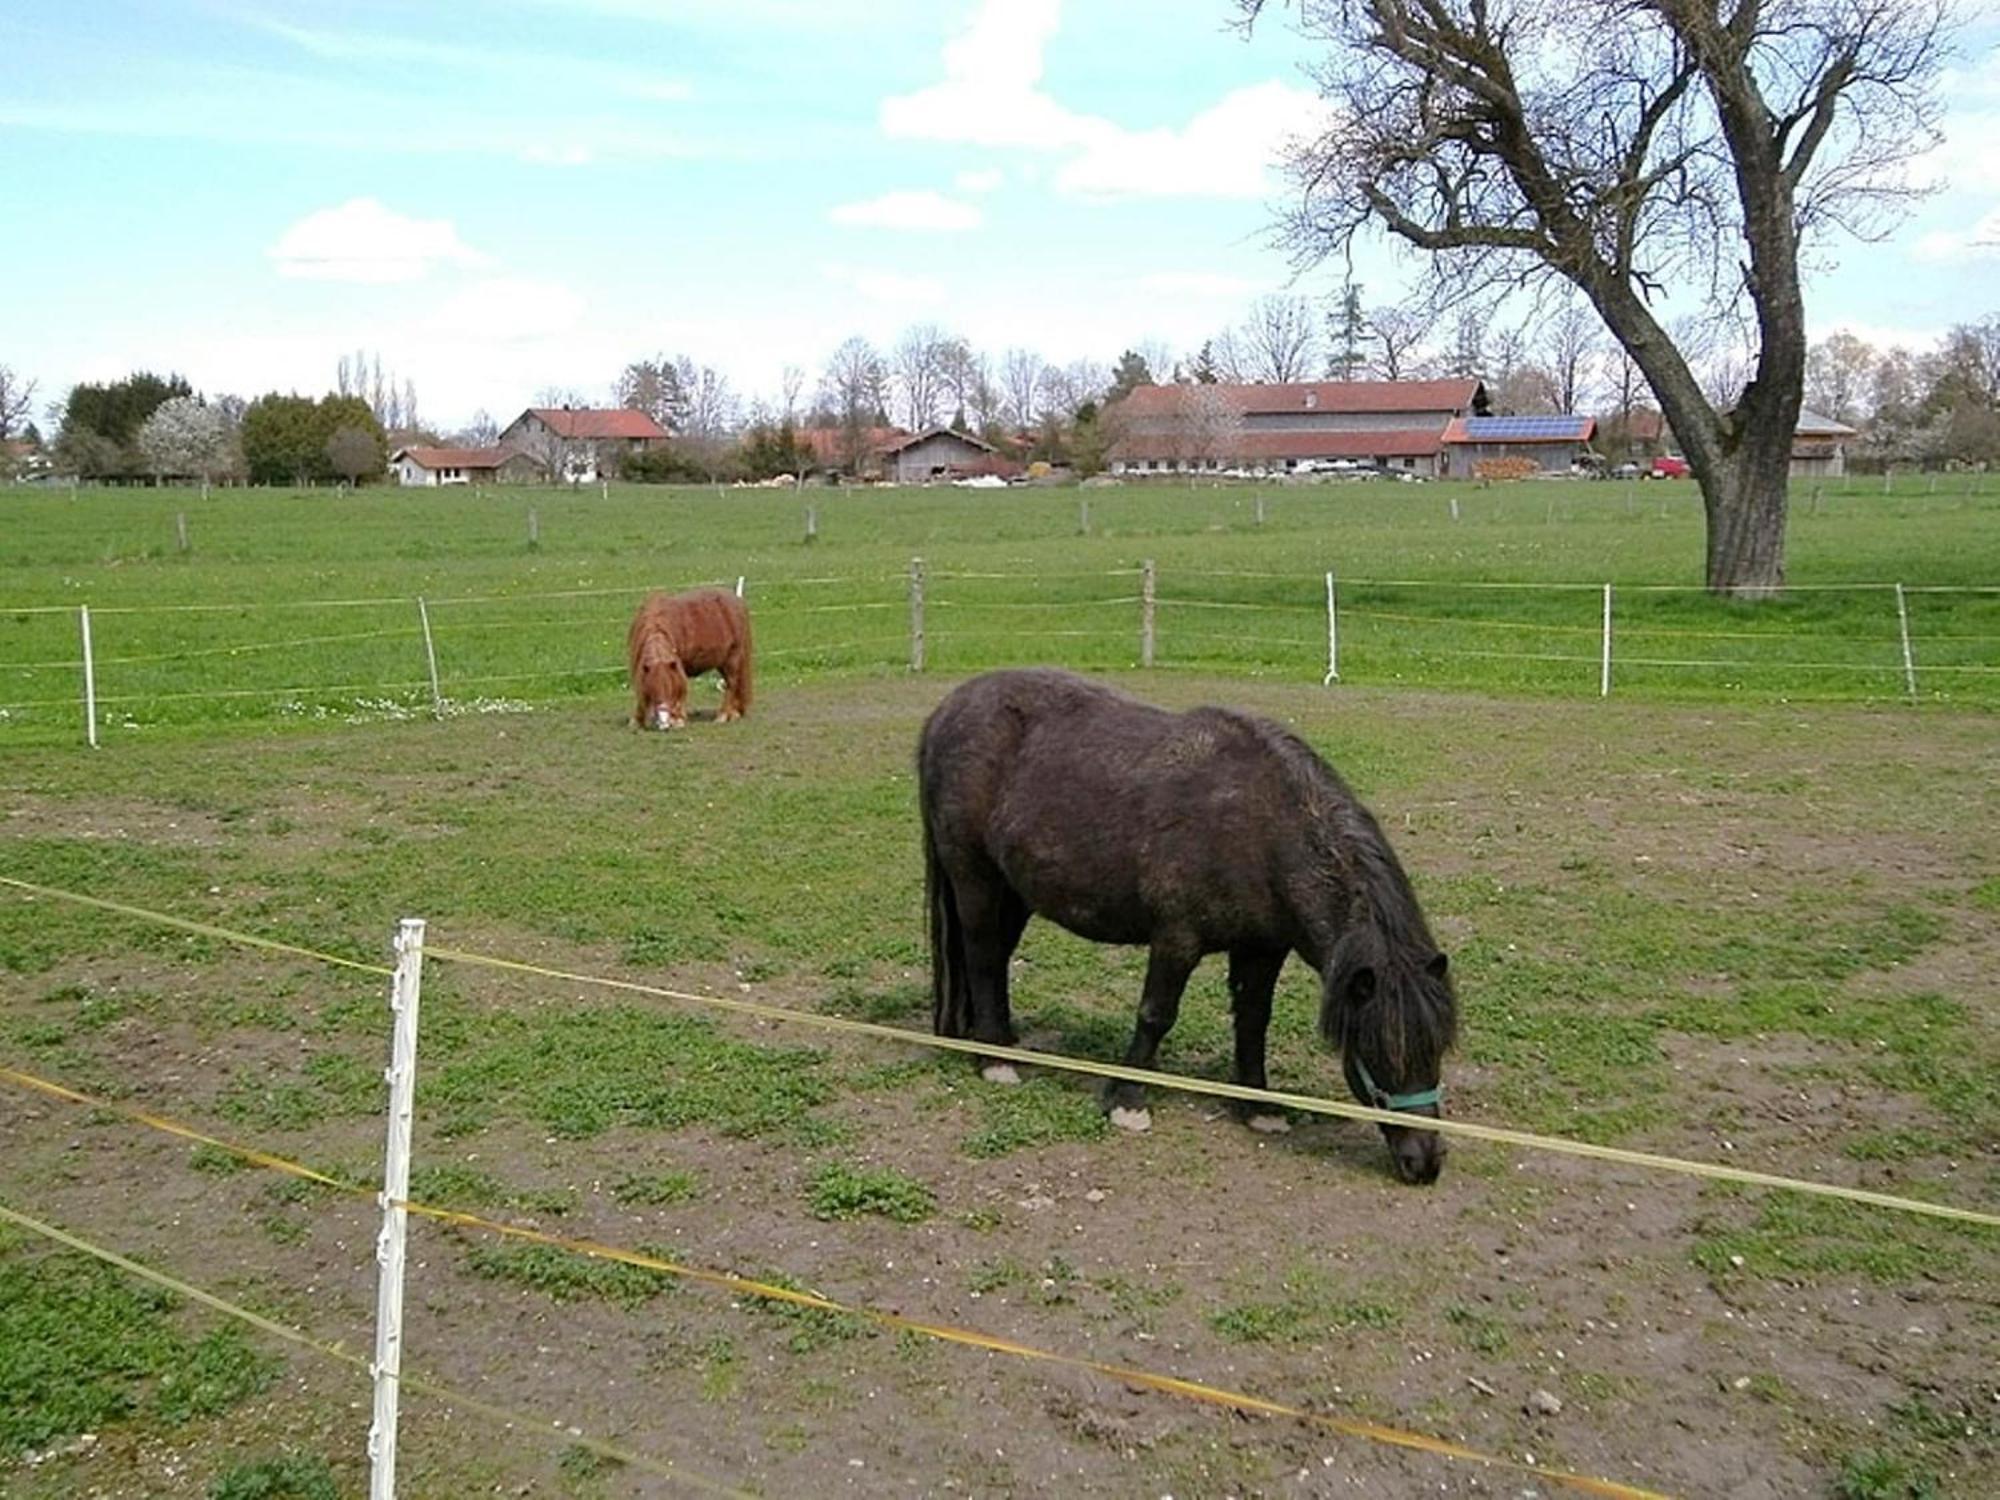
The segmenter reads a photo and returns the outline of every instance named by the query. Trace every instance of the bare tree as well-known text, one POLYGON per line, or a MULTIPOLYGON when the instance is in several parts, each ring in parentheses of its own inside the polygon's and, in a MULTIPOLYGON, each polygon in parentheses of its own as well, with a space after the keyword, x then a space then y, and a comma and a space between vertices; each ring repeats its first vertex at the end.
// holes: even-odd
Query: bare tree
POLYGON ((1196 465, 1218 465, 1240 457, 1240 440, 1244 427, 1244 414, 1223 389, 1213 384, 1194 383, 1178 387, 1176 397, 1179 442, 1177 455, 1196 465))
POLYGON ((1594 310, 1580 298, 1564 298, 1546 322, 1540 343, 1540 360, 1549 380, 1549 399, 1554 411, 1570 415, 1581 411, 1602 348, 1601 325, 1594 310))
POLYGON ((1251 380, 1285 383, 1308 379, 1317 364, 1319 316, 1306 298, 1289 295, 1267 295, 1254 302, 1241 330, 1242 346, 1251 380))
MULTIPOLYGON (((1302 195, 1287 224, 1294 249, 1306 258, 1340 254, 1378 228, 1425 253, 1430 296, 1456 300, 1564 279, 1584 293, 1645 374, 1700 482, 1708 515, 1707 580, 1714 591, 1759 598, 1783 587, 1787 474, 1803 383, 1806 341, 1799 252, 1827 229, 1874 230, 1909 196, 1908 160, 1936 140, 1936 85, 1951 26, 1947 0, 1365 0, 1299 0, 1304 30, 1327 47, 1316 72, 1333 124, 1293 156, 1302 195), (1754 322, 1755 369, 1734 406, 1717 408, 1657 314, 1657 296, 1670 286, 1698 289, 1716 309, 1742 302, 1754 322)), ((1267 0, 1239 0, 1252 18, 1267 0)))
POLYGON ((779 416, 783 422, 794 422, 798 417, 800 400, 806 377, 806 371, 798 365, 786 364, 781 372, 781 405, 779 416))
POLYGON ((1429 330, 1427 320, 1415 311, 1399 308, 1385 308, 1370 315, 1368 324, 1376 349, 1373 367, 1381 379, 1393 381, 1414 378, 1418 374, 1419 346, 1429 330))
POLYGON ((830 357, 821 379, 820 404, 831 413, 840 433, 840 455, 843 472, 852 477, 861 474, 872 457, 869 448, 869 431, 881 421, 887 395, 888 375, 881 356, 866 339, 856 336, 845 340, 830 357))
POLYGON ((1860 337, 1843 330, 1810 347, 1807 354, 1805 402, 1818 412, 1841 423, 1859 420, 1867 388, 1879 359, 1873 347, 1860 337))
POLYGON ((17 426, 23 424, 31 410, 38 387, 37 380, 19 377, 10 366, 0 364, 0 442, 12 438, 17 426))
POLYGON ((498 442, 499 428, 495 420, 485 408, 477 409, 466 426, 453 435, 453 441, 459 445, 472 448, 486 448, 494 446, 498 442))
POLYGON ((937 424, 940 404, 945 395, 948 352, 951 340, 937 325, 917 325, 906 330, 891 356, 891 366, 904 425, 913 431, 921 432, 937 424))
POLYGON ((1023 431, 1032 428, 1038 416, 1042 372, 1046 364, 1041 356, 1029 350, 1016 348, 1008 350, 1003 357, 1000 377, 1008 419, 1023 431))

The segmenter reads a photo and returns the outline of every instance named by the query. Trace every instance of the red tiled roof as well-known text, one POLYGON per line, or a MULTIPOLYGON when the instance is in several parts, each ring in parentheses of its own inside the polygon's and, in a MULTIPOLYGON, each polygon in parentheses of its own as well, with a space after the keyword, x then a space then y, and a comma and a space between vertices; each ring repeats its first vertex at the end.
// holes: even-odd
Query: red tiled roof
POLYGON ((666 439, 669 435, 648 413, 628 408, 594 409, 564 408, 530 408, 529 412, 540 419, 562 438, 576 440, 624 439, 666 439))
MULTIPOLYGON (((1478 380, 1467 378, 1423 381, 1331 381, 1277 384, 1217 384, 1211 388, 1248 415, 1315 411, 1354 414, 1401 412, 1459 413, 1470 408, 1480 387, 1478 380)), ((1136 387, 1122 402, 1127 413, 1139 417, 1172 417, 1184 387, 1171 384, 1136 387)))
MULTIPOLYGON (((844 462, 847 455, 846 430, 839 427, 809 427, 798 429, 797 438, 810 452, 816 462, 822 465, 831 465, 844 462)), ((878 456, 890 450, 908 436, 902 429, 894 427, 873 427, 862 430, 863 449, 867 454, 878 456)))
MULTIPOLYGON (((1347 431, 1244 431, 1231 435, 1212 456, 1223 462, 1296 460, 1316 458, 1393 458, 1434 456, 1442 450, 1443 428, 1430 430, 1394 429, 1347 431)), ((1140 435, 1114 443, 1110 456, 1122 461, 1186 458, 1180 441, 1172 432, 1155 435, 1140 435)))
POLYGON ((475 469, 495 469, 515 455, 515 450, 506 448, 461 448, 418 446, 408 446, 397 451, 393 458, 408 456, 422 467, 432 470, 444 468, 475 469))

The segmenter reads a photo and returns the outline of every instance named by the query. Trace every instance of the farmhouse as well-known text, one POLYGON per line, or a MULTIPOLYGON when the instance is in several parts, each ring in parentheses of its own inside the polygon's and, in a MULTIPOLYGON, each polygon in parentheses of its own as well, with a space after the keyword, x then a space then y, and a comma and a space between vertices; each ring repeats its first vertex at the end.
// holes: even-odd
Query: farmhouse
POLYGON ((1794 478, 1838 477, 1845 474, 1846 447, 1858 434, 1857 429, 1809 410, 1801 410, 1795 432, 1789 474, 1794 478))
POLYGON ((1479 478, 1481 465, 1497 460, 1527 460, 1543 471, 1562 472, 1572 467, 1591 441, 1596 429, 1594 418, 1564 414, 1453 418, 1444 435, 1448 472, 1452 478, 1479 478))
POLYGON ((1469 378, 1443 380, 1139 386, 1106 413, 1114 434, 1107 456, 1115 473, 1210 470, 1243 465, 1290 472, 1305 464, 1337 460, 1361 461, 1429 477, 1444 472, 1446 427, 1454 420, 1485 412, 1488 399, 1481 382, 1469 378))
POLYGON ((544 471, 531 455, 504 447, 468 448, 409 446, 397 450, 390 459, 391 471, 400 485, 423 487, 477 483, 532 483, 541 479, 544 471))
POLYGON ((537 461, 545 474, 561 482, 587 483, 612 474, 623 457, 664 445, 669 435, 648 413, 628 408, 581 408, 565 406, 527 409, 501 432, 498 446, 526 454, 537 461))

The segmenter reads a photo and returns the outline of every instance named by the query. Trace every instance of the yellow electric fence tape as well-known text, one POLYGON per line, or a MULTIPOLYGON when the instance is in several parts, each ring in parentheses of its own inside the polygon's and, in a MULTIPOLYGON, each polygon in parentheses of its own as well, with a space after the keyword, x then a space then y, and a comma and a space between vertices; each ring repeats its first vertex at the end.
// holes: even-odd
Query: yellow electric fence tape
MULTIPOLYGON (((1322 1115, 1410 1127, 1413 1117, 1350 1102, 1126 1067, 1122 1065, 929 1034, 849 1018, 587 974, 439 946, 426 946, 427 958, 676 1001, 829 1032, 1025 1064, 1322 1115)), ((1527 1132, 1458 1119, 1424 1119, 1421 1127, 1461 1138, 1727 1182, 1808 1194, 1957 1222, 2000 1229, 2000 1214, 1842 1185, 1527 1132)), ((216 939, 384 976, 393 973, 388 967, 345 958, 296 945, 0 875, 0 885, 35 896, 64 901, 216 939)))
MULTIPOLYGON (((62 1229, 0 1204, 0 1219, 99 1260, 284 1341, 359 1370, 372 1375, 370 1360, 334 1344, 325 1343, 177 1278, 92 1243, 62 1229)), ((529 1432, 547 1432, 603 1456, 712 1494, 752 1500, 749 1492, 713 1481, 673 1464, 596 1439, 564 1423, 503 1407, 404 1371, 397 1378, 401 1385, 475 1412, 502 1425, 517 1426, 529 1432)), ((245 1153, 266 1165, 280 1166, 278 1159, 263 1158, 261 1153, 245 1153)), ((316 1179, 317 1175, 298 1168, 299 1174, 316 1179)))
MULTIPOLYGON (((836 1300, 813 1293, 714 1269, 689 1265, 583 1238, 568 1237, 411 1200, 401 1200, 406 1211, 448 1225, 482 1231, 657 1272, 756 1298, 806 1307, 953 1344, 1089 1373, 1125 1384, 1252 1415, 1284 1418, 1349 1437, 1515 1471, 1582 1492, 1628 1500, 1664 1500, 1660 1492, 1495 1455, 1446 1440, 1359 1419, 1337 1416, 1173 1376, 1049 1350, 972 1330, 836 1300)), ((12 1068, 0 1067, 0 1080, 67 1101, 109 1111, 138 1123, 235 1154, 257 1164, 363 1198, 377 1197, 371 1189, 340 1181, 300 1164, 211 1135, 185 1123, 102 1098, 12 1068)), ((264 1319, 256 1325, 325 1352, 330 1350, 264 1319)), ((189 1295, 227 1312, 234 1309, 211 1296, 188 1288, 189 1295)), ((112 1260, 137 1274, 150 1274, 122 1258, 112 1260)))

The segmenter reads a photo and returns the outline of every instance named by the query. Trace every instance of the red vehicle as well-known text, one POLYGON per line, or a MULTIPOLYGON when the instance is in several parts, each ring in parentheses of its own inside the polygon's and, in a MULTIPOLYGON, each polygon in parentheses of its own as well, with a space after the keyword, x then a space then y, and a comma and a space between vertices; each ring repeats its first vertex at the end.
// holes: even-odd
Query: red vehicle
POLYGON ((1649 477, 1658 478, 1684 478, 1690 476, 1690 466, 1683 457, 1669 455, 1664 455, 1653 458, 1649 477))

